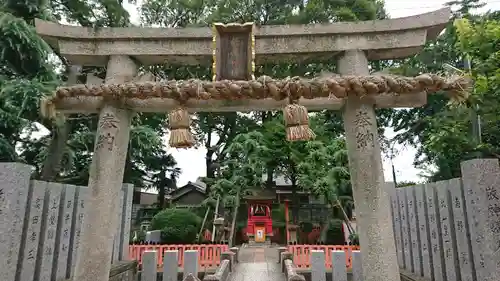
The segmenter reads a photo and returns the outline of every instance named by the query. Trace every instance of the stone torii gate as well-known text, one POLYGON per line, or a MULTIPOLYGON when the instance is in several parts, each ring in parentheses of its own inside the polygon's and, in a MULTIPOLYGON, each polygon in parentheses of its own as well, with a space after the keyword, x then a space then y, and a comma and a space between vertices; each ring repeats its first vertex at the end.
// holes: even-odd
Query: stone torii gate
MULTIPOLYGON (((157 28, 101 28, 97 30, 86 28, 60 25, 44 21, 36 21, 37 32, 73 65, 107 66, 105 84, 90 87, 82 85, 58 89, 53 97, 44 101, 42 110, 50 116, 55 111, 66 113, 99 113, 99 122, 89 182, 92 193, 86 213, 81 245, 73 281, 106 281, 109 274, 113 240, 117 223, 115 216, 123 174, 133 112, 166 112, 178 109, 180 105, 189 112, 204 111, 241 111, 282 109, 291 101, 311 110, 328 109, 343 109, 352 185, 360 227, 360 239, 364 280, 375 281, 400 281, 390 210, 390 204, 386 190, 374 108, 418 107, 426 103, 427 93, 442 90, 457 94, 468 84, 462 80, 450 82, 433 75, 425 75, 414 78, 383 76, 369 76, 368 60, 403 58, 416 54, 428 40, 436 37, 448 22, 451 10, 443 9, 412 17, 378 21, 316 25, 270 26, 255 27, 251 24, 235 25, 216 25, 214 29, 206 28, 163 29, 157 28), (311 58, 325 60, 337 59, 338 71, 343 77, 326 77, 309 80, 295 78, 279 81, 265 76, 253 81, 254 65, 266 62, 303 61, 311 58), (145 65, 175 63, 205 65, 209 68, 214 60, 214 82, 193 80, 137 83, 137 63, 145 65)), ((189 146, 189 136, 184 139, 189 146)))

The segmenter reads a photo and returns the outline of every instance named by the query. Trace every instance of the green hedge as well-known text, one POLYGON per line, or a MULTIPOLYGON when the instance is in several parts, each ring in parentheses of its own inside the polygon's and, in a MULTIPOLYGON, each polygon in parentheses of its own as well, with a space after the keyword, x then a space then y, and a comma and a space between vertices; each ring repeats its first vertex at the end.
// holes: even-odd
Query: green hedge
POLYGON ((169 244, 186 244, 195 242, 201 223, 202 219, 194 213, 185 209, 177 209, 165 209, 154 216, 151 222, 152 230, 161 230, 162 234, 161 235, 162 243, 169 244))

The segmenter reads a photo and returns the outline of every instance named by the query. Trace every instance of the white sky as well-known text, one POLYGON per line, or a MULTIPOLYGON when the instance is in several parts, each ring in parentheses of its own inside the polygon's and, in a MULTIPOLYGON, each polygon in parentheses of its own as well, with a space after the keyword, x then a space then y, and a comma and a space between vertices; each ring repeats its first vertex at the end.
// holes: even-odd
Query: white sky
MULTIPOLYGON (((184 149, 180 150, 174 149, 169 150, 177 160, 178 166, 182 169, 182 173, 177 184, 181 186, 190 181, 195 181, 198 177, 206 175, 205 155, 206 150, 201 148, 199 149, 184 149)), ((411 0, 385 0, 385 6, 391 17, 396 18, 410 16, 428 12, 442 8, 444 3, 450 0, 421 0, 417 1, 411 0)), ((395 158, 394 163, 396 170, 396 176, 398 181, 421 181, 419 174, 423 172, 414 168, 412 164, 415 156, 415 149, 411 147, 404 147, 396 145, 395 150, 399 152, 395 158)), ((124 4, 131 16, 132 22, 138 23, 137 5, 126 3, 124 4)), ((486 0, 487 5, 479 11, 492 10, 500 10, 500 0, 486 0)), ((389 160, 384 159, 384 173, 387 181, 392 181, 391 165, 389 160)), ((391 138, 395 133, 389 128, 386 133, 387 137, 391 138)), ((139 0, 136 2, 139 4, 143 1, 139 0)))

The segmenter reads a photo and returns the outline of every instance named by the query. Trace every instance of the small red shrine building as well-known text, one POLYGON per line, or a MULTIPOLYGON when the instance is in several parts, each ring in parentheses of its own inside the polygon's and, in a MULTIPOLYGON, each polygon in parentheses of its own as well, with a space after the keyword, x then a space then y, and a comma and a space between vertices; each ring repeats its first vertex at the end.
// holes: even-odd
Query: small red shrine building
POLYGON ((248 204, 248 214, 247 227, 246 229, 248 238, 252 238, 256 242, 264 242, 273 235, 272 219, 271 214, 271 209, 272 201, 256 200, 257 201, 251 200, 248 204))
POLYGON ((264 189, 256 190, 244 196, 247 208, 247 225, 245 229, 246 234, 249 240, 262 243, 262 242, 269 241, 273 235, 272 212, 272 208, 276 198, 276 194, 274 190, 266 188, 264 189))

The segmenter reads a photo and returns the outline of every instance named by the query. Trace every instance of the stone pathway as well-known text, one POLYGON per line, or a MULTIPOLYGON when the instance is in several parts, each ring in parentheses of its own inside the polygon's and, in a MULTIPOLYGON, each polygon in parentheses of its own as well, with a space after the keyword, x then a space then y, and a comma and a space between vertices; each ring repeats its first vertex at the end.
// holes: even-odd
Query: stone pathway
POLYGON ((241 248, 239 254, 239 262, 230 277, 228 281, 284 281, 285 279, 284 274, 282 274, 278 261, 279 259, 277 249, 272 247, 261 248, 257 247, 249 247, 245 248, 241 248))

